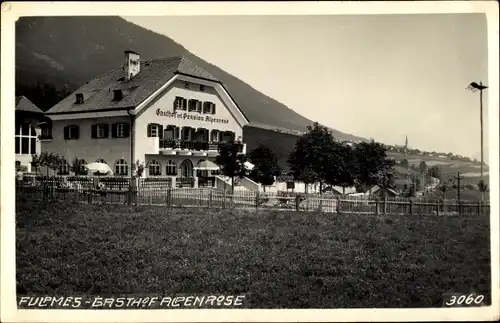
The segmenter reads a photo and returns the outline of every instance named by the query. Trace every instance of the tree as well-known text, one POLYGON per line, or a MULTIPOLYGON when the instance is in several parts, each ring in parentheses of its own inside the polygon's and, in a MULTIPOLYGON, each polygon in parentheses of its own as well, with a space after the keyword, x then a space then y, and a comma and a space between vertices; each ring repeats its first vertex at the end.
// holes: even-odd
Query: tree
POLYGON ((39 167, 42 166, 42 162, 41 155, 37 154, 33 154, 32 156, 31 167, 36 171, 34 172, 38 174, 39 167))
POLYGON ((441 178, 441 174, 440 170, 438 166, 431 166, 427 171, 428 176, 435 178, 441 178))
POLYGON ((246 169, 244 164, 246 160, 246 156, 241 153, 244 144, 237 142, 226 142, 219 145, 219 153, 216 158, 216 162, 219 166, 222 174, 231 178, 232 192, 234 196, 234 181, 235 177, 241 178, 246 176, 246 169))
POLYGON ((249 157, 250 161, 254 166, 250 174, 250 178, 259 183, 263 185, 264 191, 266 186, 274 184, 274 176, 280 176, 281 170, 278 164, 277 158, 272 150, 268 147, 264 145, 260 145, 252 151, 250 152, 249 157))
POLYGON ((55 173, 57 170, 61 165, 63 161, 63 158, 58 155, 58 154, 46 152, 42 152, 40 155, 36 155, 35 160, 35 164, 38 166, 46 167, 46 175, 48 176, 49 169, 53 170, 55 173))
POLYGON ((145 170, 145 164, 139 160, 135 160, 137 161, 131 165, 131 177, 134 178, 141 178, 145 170))
POLYGON ((420 173, 424 174, 427 168, 427 163, 426 165, 425 161, 422 160, 419 165, 418 170, 419 168, 420 173))
POLYGON ((341 186, 343 189, 343 194, 345 194, 345 188, 354 185, 356 171, 357 171, 353 150, 350 146, 335 142, 334 142, 328 153, 329 158, 328 165, 325 176, 325 182, 333 186, 341 186))
POLYGON ((70 169, 76 176, 81 175, 87 175, 88 171, 86 167, 85 166, 85 162, 84 160, 77 157, 75 157, 72 162, 70 169))
POLYGON ((478 188, 480 192, 486 192, 488 189, 488 185, 483 181, 485 180, 480 180, 478 184, 478 188))
POLYGON ((385 196, 387 189, 394 188, 395 182, 394 183, 395 178, 395 174, 394 169, 395 161, 391 159, 384 159, 377 173, 377 186, 379 186, 382 191, 383 195, 385 196))
POLYGON ((400 161, 400 166, 405 168, 409 168, 409 163, 407 159, 405 158, 400 161))
POLYGON ((358 144, 354 150, 354 158, 356 162, 356 179, 358 183, 368 187, 372 187, 377 184, 382 189, 388 188, 394 185, 394 172, 393 167, 395 162, 387 157, 386 151, 380 143, 379 143, 373 141, 368 143, 365 142, 358 144))
POLYGON ((316 122, 311 126, 308 127, 308 132, 301 136, 297 141, 293 151, 289 154, 288 163, 290 165, 291 173, 295 180, 299 180, 303 182, 307 185, 312 183, 319 182, 320 186, 320 195, 322 192, 322 187, 328 172, 331 151, 335 141, 329 130, 325 127, 316 122))
POLYGON ((478 188, 481 193, 481 199, 483 202, 484 198, 484 193, 488 191, 488 185, 481 179, 478 184, 478 188))

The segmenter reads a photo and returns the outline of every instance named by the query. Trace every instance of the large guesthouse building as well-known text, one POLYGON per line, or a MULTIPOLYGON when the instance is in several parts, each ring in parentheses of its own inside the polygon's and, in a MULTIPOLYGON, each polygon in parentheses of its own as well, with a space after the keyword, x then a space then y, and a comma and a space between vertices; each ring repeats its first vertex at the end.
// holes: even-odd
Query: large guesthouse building
POLYGON ((69 165, 75 157, 82 159, 87 163, 102 162, 110 166, 116 175, 131 176, 132 165, 139 161, 145 165, 144 177, 171 177, 173 186, 177 184, 195 186, 200 185, 201 179, 212 178, 219 144, 226 141, 243 141, 243 127, 249 123, 247 119, 219 80, 183 56, 141 61, 138 53, 126 50, 124 66, 109 71, 89 81, 45 113, 51 120, 52 128, 50 137, 42 141, 42 151, 57 153, 66 160, 60 170, 60 174, 70 174, 69 165))

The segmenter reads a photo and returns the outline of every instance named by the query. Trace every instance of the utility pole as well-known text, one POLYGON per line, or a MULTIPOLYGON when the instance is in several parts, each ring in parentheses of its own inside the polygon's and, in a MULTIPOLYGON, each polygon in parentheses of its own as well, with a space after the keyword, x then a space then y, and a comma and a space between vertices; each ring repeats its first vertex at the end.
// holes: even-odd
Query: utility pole
POLYGON ((461 197, 460 192, 461 194, 461 185, 460 181, 465 177, 461 176, 460 177, 460 172, 459 170, 457 176, 454 177, 457 182, 457 198, 460 203, 461 197))
MULTIPOLYGON (((487 89, 489 87, 485 85, 480 81, 478 85, 476 82, 471 82, 467 88, 467 89, 473 92, 480 91, 480 126, 481 134, 480 132, 481 152, 481 159, 480 174, 481 182, 484 183, 483 178, 483 166, 484 162, 483 155, 483 105, 483 90, 487 89)), ((483 202, 484 198, 484 194, 485 193, 481 192, 481 199, 483 202)))

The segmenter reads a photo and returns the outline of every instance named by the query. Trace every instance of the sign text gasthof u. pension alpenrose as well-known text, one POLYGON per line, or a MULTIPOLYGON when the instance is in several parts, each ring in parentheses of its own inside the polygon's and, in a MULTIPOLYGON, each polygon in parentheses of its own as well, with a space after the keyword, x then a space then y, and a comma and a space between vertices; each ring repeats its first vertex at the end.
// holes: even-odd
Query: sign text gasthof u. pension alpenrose
POLYGON ((227 119, 216 118, 208 115, 191 114, 186 112, 182 112, 162 111, 159 107, 156 111, 157 116, 180 119, 194 120, 212 123, 220 123, 225 124, 229 123, 229 120, 227 119))

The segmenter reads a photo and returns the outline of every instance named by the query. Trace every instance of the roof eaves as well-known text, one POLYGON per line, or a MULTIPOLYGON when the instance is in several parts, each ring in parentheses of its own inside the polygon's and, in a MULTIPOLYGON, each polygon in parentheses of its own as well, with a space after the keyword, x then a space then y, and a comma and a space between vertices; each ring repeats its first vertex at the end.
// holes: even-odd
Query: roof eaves
POLYGON ((90 113, 101 112, 116 111, 129 110, 133 108, 135 108, 135 106, 130 106, 126 107, 111 108, 103 109, 90 110, 78 111, 71 111, 55 112, 49 113, 51 112, 46 112, 45 115, 56 115, 73 114, 90 113))

